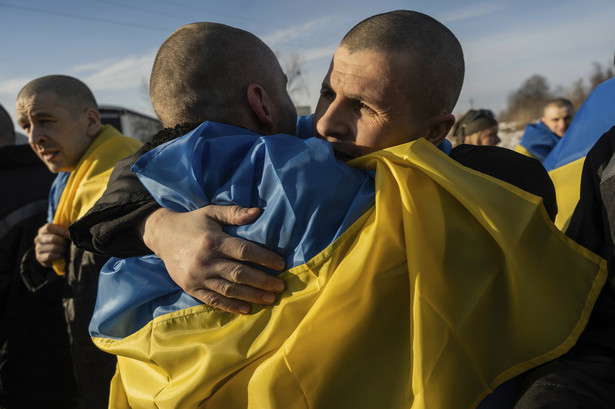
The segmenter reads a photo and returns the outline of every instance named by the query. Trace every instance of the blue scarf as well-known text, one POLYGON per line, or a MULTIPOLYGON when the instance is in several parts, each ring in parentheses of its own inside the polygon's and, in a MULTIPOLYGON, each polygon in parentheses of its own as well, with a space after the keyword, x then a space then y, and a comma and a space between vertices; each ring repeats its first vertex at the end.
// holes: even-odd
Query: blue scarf
POLYGON ((527 149, 533 157, 543 162, 547 156, 560 140, 561 138, 547 127, 542 121, 541 121, 536 124, 529 124, 526 128, 521 140, 519 144, 527 149))
POLYGON ((47 222, 52 224, 61 197, 70 176, 70 172, 59 172, 54 180, 50 189, 49 197, 48 210, 47 222))

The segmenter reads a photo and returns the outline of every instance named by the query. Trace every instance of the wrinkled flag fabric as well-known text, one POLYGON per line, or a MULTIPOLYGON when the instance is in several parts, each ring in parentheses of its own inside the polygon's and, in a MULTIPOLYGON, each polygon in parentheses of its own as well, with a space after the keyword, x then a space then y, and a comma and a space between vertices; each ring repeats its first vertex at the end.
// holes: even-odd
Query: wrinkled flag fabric
POLYGON ((334 160, 330 144, 316 139, 302 140, 285 136, 260 136, 244 130, 207 122, 188 135, 160 147, 136 163, 135 171, 161 204, 171 208, 189 210, 207 203, 226 203, 263 207, 262 217, 253 225, 231 228, 229 232, 275 249, 283 249, 290 268, 279 275, 288 286, 273 306, 254 306, 249 315, 234 315, 205 306, 180 290, 169 278, 161 261, 154 257, 110 261, 101 274, 97 307, 89 330, 97 346, 118 357, 118 369, 112 382, 111 407, 138 408, 472 408, 500 383, 567 352, 582 331, 606 276, 605 261, 565 237, 549 220, 540 198, 460 165, 423 139, 351 160, 352 168, 334 160), (337 216, 337 225, 326 222, 332 201, 350 213, 337 216), (309 236, 316 233, 326 236, 329 243, 309 236), (337 179, 336 173, 343 169, 345 176, 337 179))
MULTIPOLYGON (((63 189, 53 217, 53 223, 66 228, 75 221, 86 213, 102 195, 106 188, 109 177, 116 162, 134 153, 142 144, 139 140, 122 135, 117 129, 108 124, 102 126, 99 134, 90 145, 75 167, 70 173, 63 189)), ((59 275, 65 275, 66 260, 62 258, 53 262, 54 271, 59 275)))

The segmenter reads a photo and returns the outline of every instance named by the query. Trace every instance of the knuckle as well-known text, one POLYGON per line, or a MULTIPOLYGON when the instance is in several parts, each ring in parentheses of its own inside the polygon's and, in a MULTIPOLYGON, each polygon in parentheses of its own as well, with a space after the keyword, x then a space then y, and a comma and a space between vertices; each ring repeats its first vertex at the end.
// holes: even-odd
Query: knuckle
POLYGON ((237 205, 233 205, 228 208, 228 215, 231 222, 237 222, 240 218, 243 212, 243 207, 237 205))
POLYGON ((219 239, 218 235, 210 233, 204 233, 200 238, 200 242, 199 244, 202 251, 206 253, 213 253, 220 247, 219 239))
POLYGON ((249 259, 250 251, 250 247, 249 242, 240 241, 238 242, 237 243, 237 255, 239 260, 246 261, 249 259))
POLYGON ((245 282, 248 273, 246 271, 243 265, 237 265, 229 271, 229 280, 235 283, 240 283, 245 282))
POLYGON ((207 305, 217 308, 219 307, 220 303, 217 296, 216 297, 215 293, 209 292, 205 292, 205 293, 201 295, 200 299, 207 305))
POLYGON ((231 296, 234 294, 236 287, 237 286, 233 283, 225 280, 219 285, 219 293, 227 297, 231 296))
POLYGON ((229 304, 224 297, 221 297, 220 295, 208 291, 203 294, 200 298, 205 304, 211 307, 222 310, 227 311, 229 310, 229 304))

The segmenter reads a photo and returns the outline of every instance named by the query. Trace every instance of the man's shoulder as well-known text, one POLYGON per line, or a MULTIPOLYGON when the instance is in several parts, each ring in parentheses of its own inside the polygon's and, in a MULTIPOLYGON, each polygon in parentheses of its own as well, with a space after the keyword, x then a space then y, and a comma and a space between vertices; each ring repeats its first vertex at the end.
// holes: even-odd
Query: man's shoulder
POLYGON ((83 156, 82 158, 90 159, 90 161, 95 160, 98 164, 104 168, 111 167, 119 160, 124 158, 132 154, 140 148, 144 143, 134 138, 123 135, 116 129, 110 125, 103 125, 99 133, 83 156))
POLYGON ((553 184, 547 172, 538 160, 506 148, 494 146, 476 146, 463 144, 452 149, 450 157, 462 165, 506 182, 535 195, 543 197, 544 203, 549 215, 554 217, 557 212, 557 208, 553 184))
POLYGON ((485 166, 486 168, 503 166, 503 164, 496 163, 499 159, 507 162, 505 163, 523 163, 529 166, 538 166, 541 164, 536 159, 530 158, 520 153, 507 148, 496 146, 479 146, 467 144, 462 144, 452 148, 450 157, 463 165, 471 167, 475 164, 478 166, 485 166))

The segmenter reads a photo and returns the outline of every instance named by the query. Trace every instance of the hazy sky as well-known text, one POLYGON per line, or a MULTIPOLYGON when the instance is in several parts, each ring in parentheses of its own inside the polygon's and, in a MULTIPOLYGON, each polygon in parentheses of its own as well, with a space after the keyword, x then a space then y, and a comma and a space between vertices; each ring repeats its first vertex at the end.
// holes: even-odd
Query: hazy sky
POLYGON ((544 75, 552 86, 568 86, 580 77, 587 78, 592 70, 592 63, 612 64, 615 47, 615 0, 565 0, 557 1, 525 0, 495 1, 327 0, 226 0, 222 1, 192 0, 0 0, 0 102, 15 119, 15 101, 18 91, 30 80, 47 74, 65 74, 79 78, 89 85, 100 104, 118 105, 144 113, 153 114, 147 91, 150 70, 157 49, 167 36, 178 27, 194 21, 215 21, 244 29, 260 36, 284 60, 295 54, 301 59, 306 90, 293 96, 297 103, 315 107, 321 83, 335 49, 344 34, 359 21, 374 14, 397 9, 412 9, 431 15, 445 24, 457 35, 464 49, 466 61, 466 75, 463 90, 454 113, 461 113, 470 108, 491 108, 497 112, 505 107, 507 96, 533 74, 544 75))

